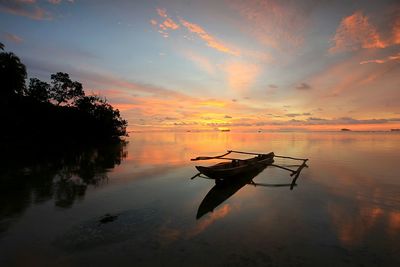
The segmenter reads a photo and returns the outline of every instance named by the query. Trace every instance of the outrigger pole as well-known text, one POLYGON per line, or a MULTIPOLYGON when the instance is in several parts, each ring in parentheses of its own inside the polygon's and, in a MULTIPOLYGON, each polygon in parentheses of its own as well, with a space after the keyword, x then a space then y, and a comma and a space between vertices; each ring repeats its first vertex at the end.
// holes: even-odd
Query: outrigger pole
POLYGON ((222 155, 218 156, 210 157, 209 156, 197 157, 190 160, 192 161, 203 160, 218 159, 219 159, 231 153, 231 151, 228 151, 228 152, 222 155))
MULTIPOLYGON (((250 152, 238 151, 232 150, 228 150, 227 153, 217 156, 210 157, 212 156, 207 156, 197 157, 193 159, 190 160, 193 161, 201 160, 220 159, 224 159, 231 160, 235 158, 222 158, 225 156, 231 153, 235 153, 253 155, 269 155, 267 154, 250 152)), ((275 155, 274 153, 274 157, 281 158, 285 158, 295 160, 300 160, 304 162, 304 163, 309 160, 307 159, 290 157, 286 156, 275 155)), ((236 160, 240 160, 242 159, 238 159, 236 160)))
MULTIPOLYGON (((228 150, 228 152, 238 153, 242 154, 257 155, 268 155, 266 154, 260 153, 248 152, 238 151, 232 150, 228 150)), ((298 160, 307 161, 308 159, 297 158, 285 156, 274 155, 274 157, 283 158, 291 159, 296 160, 298 160)))

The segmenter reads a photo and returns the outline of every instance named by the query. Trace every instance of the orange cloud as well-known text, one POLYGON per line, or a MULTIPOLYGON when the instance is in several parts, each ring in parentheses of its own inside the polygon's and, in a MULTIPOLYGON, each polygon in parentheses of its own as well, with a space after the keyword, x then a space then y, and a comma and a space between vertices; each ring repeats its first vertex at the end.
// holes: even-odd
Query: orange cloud
POLYGON ((262 44, 279 50, 296 47, 302 44, 304 39, 302 35, 306 25, 307 17, 301 5, 297 6, 286 3, 284 5, 278 1, 270 0, 266 1, 250 0, 245 1, 239 0, 229 0, 230 7, 238 11, 241 16, 247 20, 248 24, 243 23, 239 26, 243 29, 243 31, 252 35, 262 44))
POLYGON ((216 68, 212 62, 207 58, 193 52, 189 51, 188 52, 184 52, 185 57, 195 63, 199 68, 203 70, 209 74, 214 74, 216 70, 216 68))
POLYGON ((174 22, 171 18, 167 18, 163 23, 163 25, 167 28, 171 28, 169 29, 175 30, 179 28, 179 25, 174 22))
POLYGON ((331 53, 349 50, 357 50, 361 48, 386 48, 389 44, 383 41, 380 36, 376 27, 370 24, 368 17, 364 15, 361 11, 356 11, 355 13, 343 19, 342 20, 333 38, 334 46, 329 49, 331 53))
POLYGON ((165 9, 159 8, 156 9, 159 16, 162 17, 167 18, 167 14, 165 9))
MULTIPOLYGON (((169 36, 167 31, 168 29, 175 30, 179 29, 180 26, 173 20, 170 18, 169 18, 165 9, 158 8, 156 9, 158 14, 158 15, 164 19, 165 17, 165 20, 161 23, 157 26, 159 26, 159 30, 158 31, 164 38, 168 38, 169 36)), ((155 26, 157 25, 157 21, 153 19, 150 21, 153 26, 155 26)))
POLYGON ((359 63, 361 64, 374 63, 381 64, 385 63, 389 61, 396 60, 400 60, 400 53, 398 53, 398 54, 386 57, 387 58, 381 59, 377 59, 362 61, 359 63))
POLYGON ((15 15, 27 17, 31 19, 38 20, 49 20, 53 19, 51 13, 46 10, 35 5, 35 1, 31 1, 26 0, 28 1, 22 1, 16 4, 11 1, 7 2, 7 1, 0 6, 0 11, 3 12, 9 13, 15 15))
POLYGON ((250 63, 238 62, 230 62, 223 67, 223 68, 226 73, 227 77, 228 84, 230 88, 237 92, 245 92, 255 81, 261 70, 261 69, 258 65, 250 63))
POLYGON ((393 29, 393 43, 396 44, 400 44, 400 16, 395 22, 393 29))
POLYGON ((180 19, 181 24, 187 28, 190 32, 194 33, 207 43, 207 47, 208 46, 217 50, 221 52, 229 54, 236 55, 236 56, 240 54, 239 51, 231 49, 226 45, 219 41, 214 37, 208 33, 200 26, 196 24, 192 23, 189 22, 183 19, 180 19))

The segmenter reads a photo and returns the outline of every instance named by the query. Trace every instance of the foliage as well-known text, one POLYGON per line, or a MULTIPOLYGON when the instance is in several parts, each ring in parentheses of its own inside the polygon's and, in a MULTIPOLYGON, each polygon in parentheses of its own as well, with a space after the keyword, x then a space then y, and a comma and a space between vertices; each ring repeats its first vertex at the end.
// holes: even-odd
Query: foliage
MULTIPOLYGON (((12 52, 0 52, 0 78, 1 84, 0 97, 12 97, 16 95, 22 94, 25 89, 25 80, 27 76, 25 65, 21 63, 20 59, 12 52)), ((1 44, 1 49, 4 50, 4 45, 1 44)))
MULTIPOLYGON (((0 99, 0 121, 6 126, 0 133, 0 144, 15 140, 27 139, 51 143, 82 143, 112 140, 118 140, 122 136, 126 136, 127 121, 122 119, 118 109, 114 109, 104 98, 94 95, 86 96, 81 83, 70 79, 69 74, 60 72, 51 75, 51 84, 31 77, 28 88, 25 87, 26 71, 25 67, 13 53, 1 52, 0 57, 1 92, 0 99)), ((3 48, 1 42, 0 48, 3 48)))
POLYGON ((40 80, 36 78, 31 78, 30 81, 29 86, 25 94, 28 96, 33 98, 40 102, 48 102, 50 99, 50 84, 47 83, 40 80))
POLYGON ((125 136, 127 135, 126 130, 127 125, 127 121, 122 119, 120 115, 119 110, 115 109, 108 103, 106 99, 101 98, 100 96, 93 95, 91 96, 85 96, 77 100, 76 105, 77 108, 84 113, 89 115, 92 119, 98 122, 102 122, 100 127, 101 128, 97 130, 102 133, 112 137, 125 136))
POLYGON ((75 101, 85 95, 83 89, 82 84, 76 81, 72 81, 67 73, 59 72, 51 75, 52 85, 50 89, 50 97, 55 100, 58 106, 63 103, 67 104, 70 100, 75 101))

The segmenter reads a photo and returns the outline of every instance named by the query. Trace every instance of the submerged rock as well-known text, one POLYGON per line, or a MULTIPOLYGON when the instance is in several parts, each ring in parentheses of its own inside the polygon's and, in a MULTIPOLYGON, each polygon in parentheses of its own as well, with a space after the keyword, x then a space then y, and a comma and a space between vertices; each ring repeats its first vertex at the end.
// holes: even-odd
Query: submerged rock
POLYGON ((138 242, 146 242, 154 229, 159 225, 161 221, 155 209, 145 208, 126 211, 118 214, 105 214, 104 216, 91 219, 81 224, 74 226, 68 230, 62 235, 54 241, 54 245, 59 248, 71 251, 94 248, 100 246, 121 242, 128 240, 134 240, 138 242))

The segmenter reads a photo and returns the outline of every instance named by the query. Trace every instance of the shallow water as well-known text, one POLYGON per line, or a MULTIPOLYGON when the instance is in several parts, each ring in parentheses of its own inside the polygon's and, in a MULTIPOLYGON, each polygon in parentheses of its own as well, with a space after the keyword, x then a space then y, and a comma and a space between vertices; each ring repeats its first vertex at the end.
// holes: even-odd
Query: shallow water
MULTIPOLYGON (((23 162, 1 167, 0 248, 0 266, 54 265, 65 266, 87 265, 186 266, 400 266, 400 181, 397 169, 400 161, 400 133, 241 133, 231 132, 191 133, 132 133, 127 146, 87 152, 68 160, 63 159, 53 163, 51 157, 41 163, 23 162), (205 214, 198 219, 198 209, 206 195, 215 185, 213 180, 201 178, 189 179, 196 174, 195 164, 209 165, 214 162, 191 162, 191 158, 198 156, 219 155, 229 149, 262 152, 267 152, 309 159, 308 168, 304 168, 296 182, 297 186, 290 190, 290 172, 269 166, 253 179, 256 184, 244 184, 235 188, 214 189, 205 214)), ((282 165, 294 164, 289 160, 277 159, 275 163, 282 165)))

